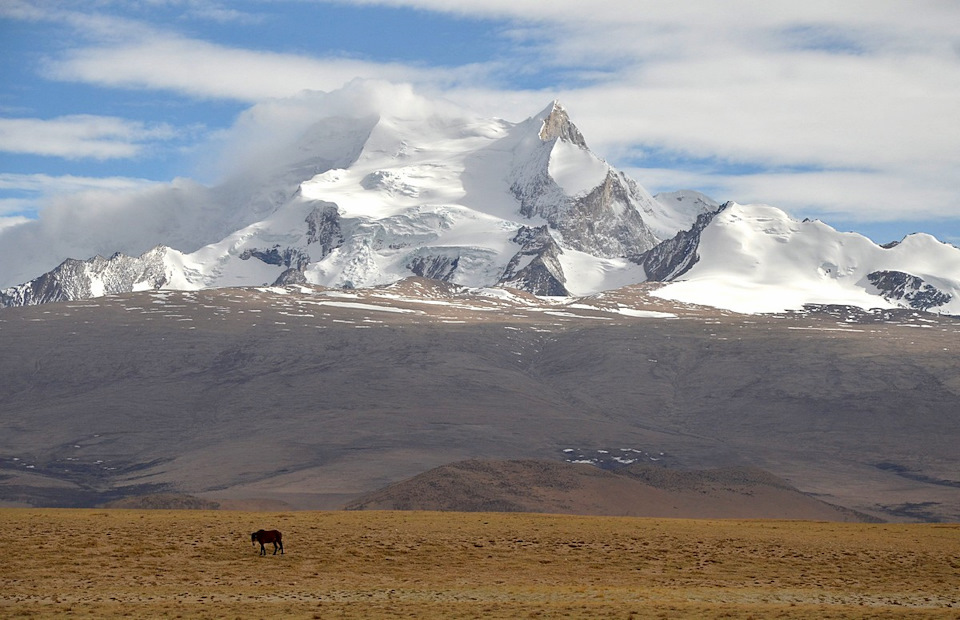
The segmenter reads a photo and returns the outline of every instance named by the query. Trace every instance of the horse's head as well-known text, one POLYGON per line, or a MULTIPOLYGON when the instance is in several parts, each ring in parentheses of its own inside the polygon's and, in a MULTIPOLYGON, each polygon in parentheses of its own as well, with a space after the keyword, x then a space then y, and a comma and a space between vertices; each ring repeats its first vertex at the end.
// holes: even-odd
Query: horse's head
POLYGON ((251 536, 251 541, 255 546, 258 536, 263 530, 260 530, 260 531, 252 533, 251 536))

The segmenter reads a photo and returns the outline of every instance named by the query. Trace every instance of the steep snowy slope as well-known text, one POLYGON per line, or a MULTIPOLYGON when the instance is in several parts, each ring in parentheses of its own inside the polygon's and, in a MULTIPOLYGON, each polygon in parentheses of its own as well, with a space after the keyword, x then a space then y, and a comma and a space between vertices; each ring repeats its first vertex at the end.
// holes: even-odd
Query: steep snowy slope
POLYGON ((906 307, 960 315, 960 249, 923 234, 911 235, 892 247, 881 247, 859 234, 841 233, 819 221, 796 221, 779 209, 763 205, 741 205, 730 203, 700 232, 698 245, 690 250, 700 257, 691 268, 657 293, 661 298, 708 305, 743 312, 778 312, 801 308, 807 304, 834 304, 873 308, 906 307))
POLYGON ((716 212, 721 204, 701 193, 691 190, 681 190, 679 191, 660 193, 653 196, 654 202, 649 210, 644 211, 643 215, 644 219, 658 237, 662 239, 668 239, 674 236, 677 231, 691 230, 700 215, 716 212))

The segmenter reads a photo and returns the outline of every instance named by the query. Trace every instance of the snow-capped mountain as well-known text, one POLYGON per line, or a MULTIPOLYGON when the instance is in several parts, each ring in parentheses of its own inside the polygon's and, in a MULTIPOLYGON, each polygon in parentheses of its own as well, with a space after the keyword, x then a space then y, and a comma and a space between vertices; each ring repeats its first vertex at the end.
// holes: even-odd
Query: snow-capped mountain
POLYGON ((543 112, 520 123, 478 118, 459 110, 431 108, 428 114, 391 113, 325 118, 309 129, 270 169, 243 176, 207 192, 197 209, 209 211, 201 228, 229 230, 220 238, 191 251, 161 245, 134 259, 121 254, 84 261, 70 260, 31 282, 3 291, 5 305, 37 303, 147 288, 193 289, 291 282, 302 282, 339 287, 368 287, 419 275, 468 286, 507 284, 545 295, 585 294, 645 279, 644 271, 631 258, 655 246, 660 240, 651 229, 674 234, 683 222, 629 178, 593 154, 561 105, 552 102, 543 112), (221 205, 222 215, 210 214, 210 204, 221 205))
POLYGON ((741 312, 780 312, 810 305, 845 305, 866 308, 908 308, 960 315, 960 249, 925 234, 911 234, 898 243, 882 246, 857 233, 841 233, 820 221, 797 221, 773 206, 727 203, 715 214, 702 215, 697 226, 647 254, 645 265, 651 275, 672 282, 654 293, 662 298, 719 307, 741 312), (667 265, 662 273, 654 273, 652 266, 667 265))
POLYGON ((194 290, 219 287, 303 283, 342 288, 370 287, 418 275, 468 287, 504 286, 550 296, 581 296, 645 281, 670 282, 660 292, 661 297, 748 312, 776 312, 812 304, 849 304, 865 307, 908 307, 960 313, 960 250, 927 236, 911 236, 894 248, 881 248, 862 236, 838 232, 819 222, 796 222, 774 207, 719 204, 698 192, 684 191, 654 196, 592 152, 583 136, 557 101, 521 123, 483 118, 447 104, 426 101, 402 88, 361 82, 323 97, 340 102, 287 145, 214 189, 182 181, 154 191, 154 204, 171 205, 162 210, 133 212, 144 222, 139 226, 115 226, 116 242, 109 227, 99 226, 95 241, 32 222, 0 232, 0 251, 11 238, 33 254, 8 252, 0 263, 1 305, 24 305, 159 288, 194 290), (51 269, 51 258, 65 249, 74 257, 51 269), (17 274, 45 272, 22 285, 17 274), (52 243, 23 242, 41 238, 43 230, 52 243))

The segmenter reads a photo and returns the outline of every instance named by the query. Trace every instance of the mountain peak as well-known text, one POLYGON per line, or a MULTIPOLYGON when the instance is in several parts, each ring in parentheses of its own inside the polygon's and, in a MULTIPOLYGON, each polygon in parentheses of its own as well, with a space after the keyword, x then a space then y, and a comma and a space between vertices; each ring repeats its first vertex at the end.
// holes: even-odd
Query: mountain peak
POLYGON ((539 115, 543 122, 539 135, 542 141, 547 142, 558 138, 572 143, 585 149, 587 148, 584 138, 580 131, 570 120, 566 110, 555 100, 539 115))
POLYGON ((818 222, 799 223, 771 206, 726 204, 722 207, 702 194, 682 191, 653 197, 629 177, 592 153, 558 100, 519 123, 481 117, 450 102, 428 100, 408 88, 376 82, 356 82, 332 93, 306 93, 292 100, 259 105, 242 119, 259 151, 247 159, 237 156, 236 173, 212 189, 181 181, 117 198, 118 207, 109 209, 62 208, 46 210, 41 220, 0 231, 0 306, 82 299, 111 293, 161 288, 182 290, 291 283, 362 288, 391 283, 415 275, 473 288, 506 285, 545 295, 589 295, 630 282, 667 281, 659 296, 746 312, 777 312, 817 304, 905 307, 960 313, 960 249, 914 234, 888 250, 818 222), (142 253, 160 243, 169 250, 142 253))

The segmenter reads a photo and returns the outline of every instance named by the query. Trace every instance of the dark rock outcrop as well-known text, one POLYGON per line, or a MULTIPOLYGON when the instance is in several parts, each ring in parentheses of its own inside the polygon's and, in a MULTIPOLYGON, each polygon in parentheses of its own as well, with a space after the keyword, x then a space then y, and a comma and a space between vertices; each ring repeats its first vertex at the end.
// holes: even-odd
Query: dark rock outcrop
POLYGON ((242 260, 248 260, 251 258, 256 258, 267 264, 292 268, 301 271, 311 262, 310 257, 307 253, 298 248, 286 248, 281 250, 279 245, 267 250, 253 249, 249 249, 242 252, 239 257, 242 260))
POLYGON ((308 284, 306 278, 301 270, 293 267, 287 269, 274 281, 273 286, 298 285, 304 285, 308 284))
POLYGON ((460 257, 455 255, 439 255, 415 255, 406 266, 411 272, 418 276, 447 282, 451 280, 459 264, 460 257))
POLYGON ((512 241, 521 245, 521 249, 508 263, 498 283, 503 286, 531 292, 537 295, 554 296, 566 296, 570 294, 565 285, 565 278, 558 256, 563 252, 550 234, 547 225, 535 228, 522 227, 512 241))
POLYGON ((722 205, 718 211, 703 214, 698 217, 696 222, 690 230, 682 231, 672 238, 665 241, 649 250, 631 258, 631 260, 643 266, 649 281, 671 281, 683 275, 699 261, 698 251, 701 233, 717 214, 721 212, 727 205, 722 205))
POLYGON ((883 297, 889 301, 896 302, 904 302, 908 307, 924 311, 944 305, 951 300, 952 296, 925 282, 922 278, 899 271, 880 270, 867 275, 868 281, 878 289, 883 297))
POLYGON ((321 248, 320 256, 316 260, 320 260, 335 249, 341 247, 344 242, 344 235, 342 229, 338 206, 334 203, 319 200, 317 205, 305 219, 308 227, 307 245, 317 243, 321 248))

